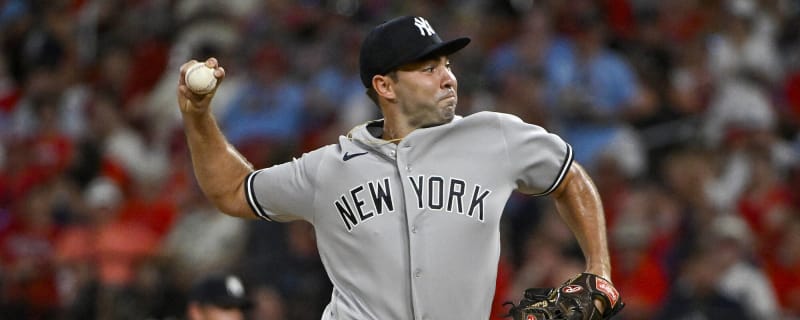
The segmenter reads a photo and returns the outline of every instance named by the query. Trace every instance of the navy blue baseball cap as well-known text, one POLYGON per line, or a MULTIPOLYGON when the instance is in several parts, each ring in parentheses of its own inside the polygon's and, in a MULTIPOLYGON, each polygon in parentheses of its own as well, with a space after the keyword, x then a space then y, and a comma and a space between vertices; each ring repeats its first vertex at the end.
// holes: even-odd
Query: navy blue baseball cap
POLYGON ((188 302, 196 302, 202 305, 211 305, 226 309, 239 309, 246 310, 252 307, 252 302, 247 296, 243 285, 240 279, 234 275, 222 274, 212 274, 198 280, 192 287, 188 295, 188 302))
POLYGON ((385 22, 377 26, 370 31, 362 43, 359 60, 360 68, 360 75, 362 82, 366 88, 371 88, 374 75, 383 75, 405 64, 429 57, 441 55, 450 55, 465 47, 470 42, 470 38, 463 37, 448 41, 443 41, 430 25, 427 20, 421 17, 407 16, 401 16, 385 22))

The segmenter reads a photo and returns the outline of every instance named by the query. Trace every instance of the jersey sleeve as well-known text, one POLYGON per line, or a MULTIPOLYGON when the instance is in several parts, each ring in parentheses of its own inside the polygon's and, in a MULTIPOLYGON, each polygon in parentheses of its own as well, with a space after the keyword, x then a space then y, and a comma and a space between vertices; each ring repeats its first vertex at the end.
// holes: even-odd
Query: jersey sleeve
POLYGON ((255 171, 249 174, 244 181, 244 188, 247 202, 257 217, 270 221, 289 221, 303 219, 311 221, 313 216, 313 207, 316 183, 314 178, 321 163, 321 156, 322 150, 316 150, 292 161, 255 171))
POLYGON ((517 190, 523 193, 533 195, 546 195, 554 191, 564 179, 573 161, 573 151, 571 146, 558 135, 548 132, 541 127, 523 122, 520 118, 512 115, 500 114, 500 125, 502 129, 506 152, 512 176, 516 179, 517 190))

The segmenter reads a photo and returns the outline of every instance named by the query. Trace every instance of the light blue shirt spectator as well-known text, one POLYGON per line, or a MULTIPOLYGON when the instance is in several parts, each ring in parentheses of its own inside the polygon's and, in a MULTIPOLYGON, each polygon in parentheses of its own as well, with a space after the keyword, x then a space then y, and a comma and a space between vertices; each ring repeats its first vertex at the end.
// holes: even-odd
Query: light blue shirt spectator
POLYGON ((232 99, 228 112, 223 116, 222 129, 230 142, 234 145, 253 139, 280 140, 294 139, 299 136, 300 127, 304 106, 303 89, 299 86, 289 82, 279 82, 269 88, 261 86, 257 83, 244 86, 238 95, 232 99))

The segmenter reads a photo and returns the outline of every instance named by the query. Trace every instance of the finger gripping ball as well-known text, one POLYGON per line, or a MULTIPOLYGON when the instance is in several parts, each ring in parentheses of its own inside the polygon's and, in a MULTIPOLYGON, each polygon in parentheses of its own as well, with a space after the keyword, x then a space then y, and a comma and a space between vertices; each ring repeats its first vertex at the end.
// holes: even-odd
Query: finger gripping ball
POLYGON ((204 63, 195 63, 185 72, 185 81, 188 88, 193 92, 197 94, 206 94, 210 92, 216 87, 217 79, 214 75, 214 69, 206 66, 204 63))

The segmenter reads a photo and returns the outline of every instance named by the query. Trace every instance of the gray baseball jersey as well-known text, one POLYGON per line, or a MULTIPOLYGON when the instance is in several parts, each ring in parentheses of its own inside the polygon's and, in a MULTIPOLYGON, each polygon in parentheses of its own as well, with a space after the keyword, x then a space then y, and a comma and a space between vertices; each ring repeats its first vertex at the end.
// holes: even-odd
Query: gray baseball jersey
POLYGON ((245 180, 247 201, 259 217, 273 221, 306 220, 314 224, 320 256, 333 285, 333 293, 322 319, 488 319, 494 292, 500 248, 499 222, 507 199, 514 190, 533 195, 546 195, 559 185, 572 163, 572 148, 557 136, 508 114, 481 112, 463 118, 458 117, 448 124, 413 131, 398 144, 379 139, 383 121, 374 121, 354 128, 347 137, 340 137, 338 145, 325 146, 290 162, 253 172, 245 180))

